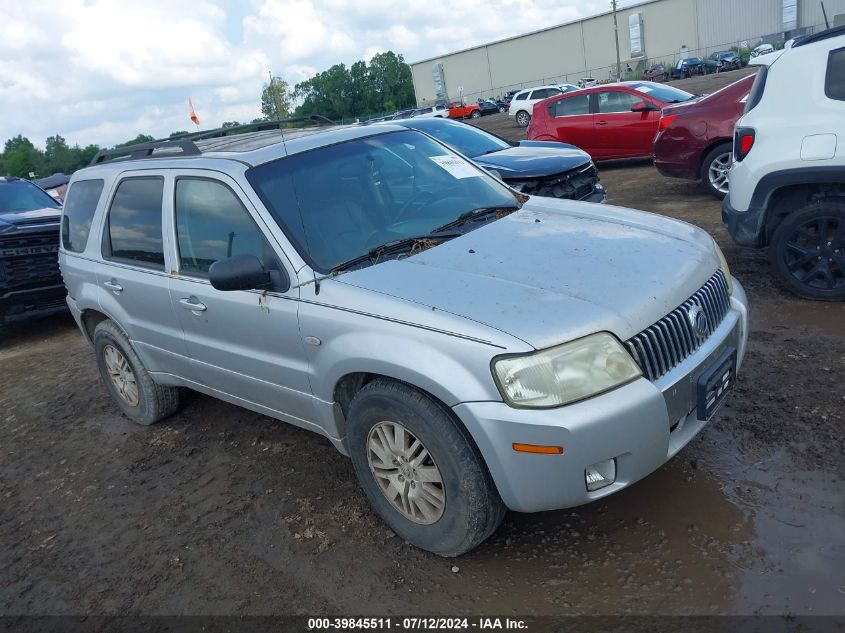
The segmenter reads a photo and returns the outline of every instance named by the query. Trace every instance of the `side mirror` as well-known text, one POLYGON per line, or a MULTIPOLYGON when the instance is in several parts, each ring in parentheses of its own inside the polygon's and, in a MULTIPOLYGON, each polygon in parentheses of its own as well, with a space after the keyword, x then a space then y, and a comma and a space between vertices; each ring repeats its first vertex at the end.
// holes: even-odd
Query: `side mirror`
POLYGON ((253 255, 239 255, 214 262, 209 269, 209 281, 215 289, 223 291, 259 289, 271 285, 271 276, 269 271, 265 270, 258 258, 253 255))
POLYGON ((641 112, 656 111, 658 108, 644 101, 639 102, 635 103, 631 106, 631 112, 641 112))

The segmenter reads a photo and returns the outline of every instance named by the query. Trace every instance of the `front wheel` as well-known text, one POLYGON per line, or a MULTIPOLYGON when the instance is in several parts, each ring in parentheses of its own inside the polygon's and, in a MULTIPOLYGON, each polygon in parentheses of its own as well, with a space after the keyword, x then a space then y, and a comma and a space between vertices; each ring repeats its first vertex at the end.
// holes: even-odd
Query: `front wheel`
POLYGON ((480 111, 478 110, 473 110, 471 113, 470 118, 475 119, 479 118, 481 115, 480 111))
POLYGON ((728 192, 729 188, 729 173, 732 163, 732 145, 729 143, 723 143, 710 151, 704 158, 702 162, 700 174, 701 181, 709 192, 713 195, 719 198, 724 198, 728 192))
POLYGON ((458 556, 476 547, 497 529, 504 517, 505 508, 480 453, 466 430, 448 409, 425 394, 405 384, 385 379, 377 379, 367 385, 357 394, 350 407, 347 428, 350 455, 356 475, 373 509, 402 538, 413 545, 443 556, 458 556))
POLYGON ((845 301, 845 200, 830 199, 810 202, 784 219, 773 234, 769 252, 771 262, 781 280, 796 294, 807 299, 831 301, 845 301))
POLYGON ((505 113, 507 110, 507 108, 503 106, 499 107, 499 112, 501 113, 505 113))
POLYGON ((516 120, 517 124, 521 127, 526 127, 529 125, 531 117, 526 111, 519 111, 516 115, 516 120))

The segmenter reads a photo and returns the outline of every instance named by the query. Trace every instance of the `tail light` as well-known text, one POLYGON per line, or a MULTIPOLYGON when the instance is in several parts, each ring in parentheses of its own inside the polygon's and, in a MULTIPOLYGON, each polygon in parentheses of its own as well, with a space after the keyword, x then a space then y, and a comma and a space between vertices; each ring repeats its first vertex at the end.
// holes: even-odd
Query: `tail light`
POLYGON ((748 128, 740 127, 735 130, 734 143, 734 160, 738 162, 743 160, 751 150, 755 141, 755 130, 752 128, 748 128))
POLYGON ((662 115, 659 121, 658 131, 662 131, 670 127, 676 119, 678 115, 662 115))

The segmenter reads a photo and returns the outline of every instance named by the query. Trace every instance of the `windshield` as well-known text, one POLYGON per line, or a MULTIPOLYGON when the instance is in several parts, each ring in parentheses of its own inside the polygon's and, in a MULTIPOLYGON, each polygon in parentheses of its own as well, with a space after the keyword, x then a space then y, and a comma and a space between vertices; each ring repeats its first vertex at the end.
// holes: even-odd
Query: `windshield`
POLYGON ((693 99, 695 95, 679 89, 651 82, 636 82, 630 84, 630 87, 651 97, 659 101, 666 103, 679 103, 693 99))
POLYGON ((425 235, 471 211, 484 208, 517 207, 516 197, 509 189, 482 170, 419 132, 408 130, 383 134, 340 143, 305 152, 252 168, 247 173, 247 178, 303 258, 318 272, 325 273, 384 244, 408 238, 425 235))
POLYGON ((22 212, 47 208, 56 208, 60 206, 56 201, 38 187, 25 180, 14 180, 0 183, 0 214, 22 212))
POLYGON ((478 128, 462 123, 444 123, 437 125, 420 126, 420 130, 432 136, 468 157, 473 158, 505 149, 509 149, 511 145, 499 138, 478 128))

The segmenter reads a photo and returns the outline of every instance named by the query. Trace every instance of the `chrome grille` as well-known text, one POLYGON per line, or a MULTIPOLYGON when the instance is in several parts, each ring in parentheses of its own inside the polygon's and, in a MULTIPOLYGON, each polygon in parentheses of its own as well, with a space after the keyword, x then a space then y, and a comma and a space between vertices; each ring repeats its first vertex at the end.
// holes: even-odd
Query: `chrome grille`
POLYGON ((642 370, 645 377, 651 380, 656 380, 667 373, 697 350, 700 346, 716 329, 730 310, 730 297, 726 277, 719 269, 700 289, 681 305, 652 325, 630 339, 625 343, 627 348, 642 370), (706 326, 700 335, 696 330, 689 315, 697 307, 706 317, 706 326))

